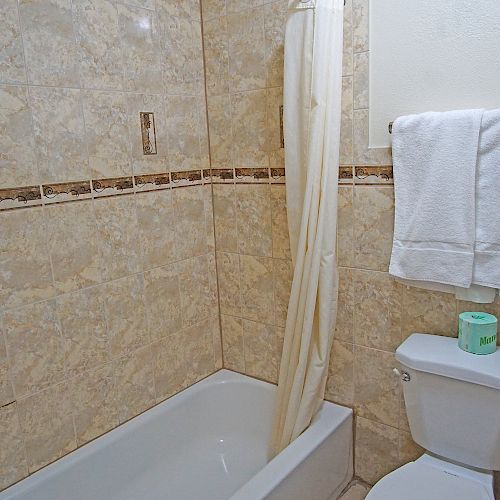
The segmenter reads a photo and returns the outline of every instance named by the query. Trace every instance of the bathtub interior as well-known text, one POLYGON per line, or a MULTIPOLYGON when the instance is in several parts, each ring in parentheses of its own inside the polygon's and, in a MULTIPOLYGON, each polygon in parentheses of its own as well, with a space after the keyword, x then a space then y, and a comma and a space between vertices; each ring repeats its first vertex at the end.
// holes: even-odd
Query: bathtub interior
POLYGON ((271 429, 275 386, 223 370, 74 452, 0 494, 0 500, 118 500, 157 499, 167 500, 222 499, 231 497, 238 489, 265 467, 268 462, 267 450, 271 429))

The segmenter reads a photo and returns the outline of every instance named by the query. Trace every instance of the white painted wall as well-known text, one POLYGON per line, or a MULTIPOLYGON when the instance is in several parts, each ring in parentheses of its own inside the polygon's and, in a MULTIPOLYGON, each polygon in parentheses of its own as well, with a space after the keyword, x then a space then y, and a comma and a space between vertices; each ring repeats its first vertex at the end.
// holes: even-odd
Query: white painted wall
POLYGON ((390 145, 388 123, 401 115, 431 111, 473 108, 500 108, 500 0, 370 0, 370 147, 386 147, 390 145))

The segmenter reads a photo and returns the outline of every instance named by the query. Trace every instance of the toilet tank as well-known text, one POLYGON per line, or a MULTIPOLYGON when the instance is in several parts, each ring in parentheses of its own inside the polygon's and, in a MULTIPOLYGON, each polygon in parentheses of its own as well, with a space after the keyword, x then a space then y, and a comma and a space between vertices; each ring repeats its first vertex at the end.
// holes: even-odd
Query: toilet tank
POLYGON ((396 350, 396 358, 409 375, 409 380, 402 382, 406 407, 411 433, 414 441, 427 450, 450 460, 456 461, 468 466, 491 470, 500 470, 500 348, 493 354, 481 356, 467 353, 458 348, 457 339, 425 334, 413 334, 396 350))

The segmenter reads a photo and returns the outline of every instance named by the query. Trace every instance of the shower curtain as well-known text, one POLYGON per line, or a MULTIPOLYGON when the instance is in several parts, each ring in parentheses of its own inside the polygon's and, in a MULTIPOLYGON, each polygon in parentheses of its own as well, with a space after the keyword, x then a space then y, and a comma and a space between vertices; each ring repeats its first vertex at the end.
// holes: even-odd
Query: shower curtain
POLYGON ((343 0, 290 0, 285 36, 284 125, 288 219, 294 274, 286 325, 271 446, 271 456, 276 455, 307 428, 323 400, 337 307, 338 279, 335 248, 336 243, 337 195, 340 136, 343 34, 343 0))

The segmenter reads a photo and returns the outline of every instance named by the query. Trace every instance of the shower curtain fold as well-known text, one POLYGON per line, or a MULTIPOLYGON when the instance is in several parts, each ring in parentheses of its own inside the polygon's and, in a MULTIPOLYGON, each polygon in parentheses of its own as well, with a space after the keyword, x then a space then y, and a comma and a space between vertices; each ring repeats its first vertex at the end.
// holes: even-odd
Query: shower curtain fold
POLYGON ((288 7, 285 42, 284 123, 288 221, 294 273, 286 325, 270 454, 276 455, 307 428, 323 401, 337 307, 338 283, 335 246, 336 240, 337 200, 341 107, 343 32, 343 0, 315 0, 311 1, 291 0, 288 7))

